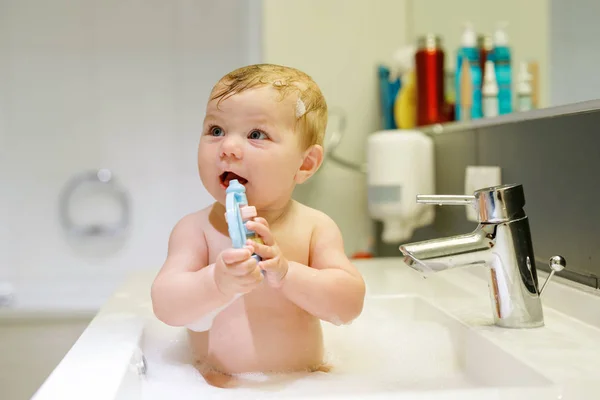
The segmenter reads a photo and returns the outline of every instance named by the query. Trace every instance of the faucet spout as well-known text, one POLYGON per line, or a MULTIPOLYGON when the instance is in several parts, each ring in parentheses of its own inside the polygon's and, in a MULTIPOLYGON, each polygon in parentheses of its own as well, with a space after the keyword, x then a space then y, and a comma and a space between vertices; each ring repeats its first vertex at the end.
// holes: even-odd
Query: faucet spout
MULTIPOLYGON (((509 328, 530 328, 544 326, 543 314, 534 255, 528 219, 523 209, 525 199, 522 185, 509 184, 480 189, 475 192, 473 196, 423 195, 417 196, 417 202, 453 205, 473 204, 478 212, 479 225, 472 233, 401 245, 400 249, 408 266, 423 273, 427 273, 468 266, 485 266, 489 268, 488 278, 494 319, 496 325, 509 328)), ((551 258, 551 267, 553 271, 560 271, 567 264, 561 256, 551 258)))
POLYGON ((469 234, 402 245, 400 249, 405 256, 406 263, 412 268, 426 273, 466 266, 489 266, 488 278, 495 325, 512 328, 527 328, 543 326, 543 314, 539 294, 537 276, 527 217, 513 221, 497 224, 480 224, 474 232, 469 234))
POLYGON ((474 232, 440 239, 430 240, 408 244, 400 246, 400 250, 403 254, 405 263, 412 268, 423 273, 427 273, 436 272, 453 268, 469 266, 483 266, 490 263, 492 256, 490 250, 494 245, 493 241, 494 235, 494 226, 490 225, 480 225, 474 232))

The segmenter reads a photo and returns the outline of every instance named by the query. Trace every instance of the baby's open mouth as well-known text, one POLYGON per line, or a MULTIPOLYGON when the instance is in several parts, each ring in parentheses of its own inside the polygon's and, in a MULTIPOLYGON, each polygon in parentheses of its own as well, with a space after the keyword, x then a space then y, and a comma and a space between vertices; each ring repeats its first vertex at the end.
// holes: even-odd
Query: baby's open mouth
POLYGON ((229 171, 226 171, 220 175, 220 183, 226 187, 229 185, 230 181, 236 179, 238 180, 240 184, 245 185, 248 181, 248 180, 234 173, 229 171))

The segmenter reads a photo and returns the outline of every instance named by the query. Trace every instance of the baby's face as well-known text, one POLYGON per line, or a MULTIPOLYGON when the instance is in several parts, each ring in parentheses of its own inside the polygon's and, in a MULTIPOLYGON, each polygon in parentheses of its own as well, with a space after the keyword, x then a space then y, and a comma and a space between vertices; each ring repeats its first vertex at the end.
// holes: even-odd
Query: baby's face
POLYGON ((295 185, 295 175, 302 164, 304 152, 301 146, 300 132, 294 132, 296 96, 290 95, 283 99, 277 90, 269 86, 264 86, 239 93, 227 98, 220 103, 217 110, 217 100, 212 100, 208 103, 198 153, 198 163, 201 180, 211 195, 218 201, 225 204, 225 190, 231 179, 237 179, 245 186, 249 204, 261 209, 267 209, 284 205, 290 198, 295 185))

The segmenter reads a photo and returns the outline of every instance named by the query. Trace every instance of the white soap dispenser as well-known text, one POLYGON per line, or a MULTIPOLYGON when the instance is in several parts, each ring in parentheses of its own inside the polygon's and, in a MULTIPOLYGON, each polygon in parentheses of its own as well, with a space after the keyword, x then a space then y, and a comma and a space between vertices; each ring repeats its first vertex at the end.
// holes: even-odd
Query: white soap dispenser
POLYGON ((434 206, 421 204, 416 202, 416 195, 421 194, 435 193, 434 156, 434 147, 432 138, 417 130, 384 130, 369 135, 367 143, 367 174, 368 196, 368 210, 371 217, 383 223, 382 241, 386 243, 398 243, 410 240, 416 228, 423 227, 433 223, 434 217, 434 206))

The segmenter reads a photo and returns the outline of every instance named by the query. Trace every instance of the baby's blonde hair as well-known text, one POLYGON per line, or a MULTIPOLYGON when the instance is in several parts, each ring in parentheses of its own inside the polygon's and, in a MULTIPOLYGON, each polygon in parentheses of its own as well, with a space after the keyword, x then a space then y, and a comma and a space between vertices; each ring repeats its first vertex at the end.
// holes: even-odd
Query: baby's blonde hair
POLYGON ((270 64, 256 64, 239 68, 229 73, 219 80, 213 89, 211 100, 218 99, 219 102, 237 93, 260 86, 271 85, 282 93, 283 98, 292 92, 297 93, 299 101, 297 109, 301 115, 297 115, 297 124, 304 137, 303 143, 306 149, 314 144, 323 145, 328 115, 326 102, 319 87, 309 75, 297 69, 285 66, 270 64))

